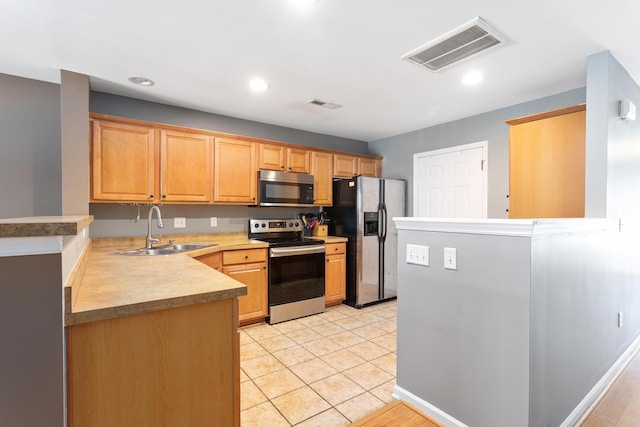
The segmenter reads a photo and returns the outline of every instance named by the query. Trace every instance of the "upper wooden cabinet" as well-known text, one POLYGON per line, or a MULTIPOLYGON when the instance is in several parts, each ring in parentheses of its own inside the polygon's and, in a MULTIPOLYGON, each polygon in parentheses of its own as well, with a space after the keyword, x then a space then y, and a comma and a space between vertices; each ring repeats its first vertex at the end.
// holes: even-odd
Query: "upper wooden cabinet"
POLYGON ((214 203, 244 204, 253 205, 257 203, 257 176, 256 143, 239 139, 223 138, 215 138, 214 169, 214 203))
POLYGON ((313 151, 311 158, 311 172, 314 177, 314 194, 315 200, 314 204, 317 206, 331 206, 333 201, 332 192, 333 154, 324 152, 317 152, 313 151))
POLYGON ((283 145, 269 144, 260 143, 259 148, 258 168, 261 169, 301 173, 310 174, 311 153, 310 150, 287 147, 283 145))
POLYGON ((334 166, 333 175, 335 177, 350 178, 358 174, 358 159, 355 155, 339 154, 333 154, 333 162, 334 166))
POLYGON ((158 165, 157 132, 152 127, 122 123, 104 120, 93 120, 92 125, 91 166, 91 199, 97 201, 156 202, 160 200, 158 183, 159 175, 158 165))
POLYGON ((205 134, 181 132, 172 130, 160 130, 161 156, 161 174, 160 178, 162 191, 161 198, 163 202, 198 202, 207 203, 212 201, 213 171, 213 156, 214 140, 213 136, 205 134))
POLYGON ((364 158, 360 157, 358 160, 358 175, 370 177, 381 177, 381 160, 372 158, 364 158))
POLYGON ((285 160, 286 150, 284 146, 269 144, 259 144, 259 161, 258 168, 268 170, 285 171, 285 160))
POLYGON ((311 169, 311 151, 304 149, 300 149, 288 147, 287 150, 287 162, 286 169, 288 172, 292 172, 309 174, 311 169))
POLYGON ((586 131, 586 108, 584 104, 564 109, 552 111, 507 121, 510 126, 509 193, 509 218, 544 218, 583 217, 585 205, 585 153, 586 131))

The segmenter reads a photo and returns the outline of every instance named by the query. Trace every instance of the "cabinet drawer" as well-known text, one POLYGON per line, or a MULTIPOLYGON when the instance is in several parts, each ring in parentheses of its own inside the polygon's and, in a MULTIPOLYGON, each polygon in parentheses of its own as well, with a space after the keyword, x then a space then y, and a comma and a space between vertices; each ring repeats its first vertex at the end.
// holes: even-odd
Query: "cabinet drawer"
POLYGON ((237 250, 227 251, 223 252, 222 261, 223 265, 244 264, 248 263, 266 261, 267 259, 267 252, 266 248, 264 249, 253 249, 237 250))
POLYGON ((346 243, 330 243, 325 245, 326 256, 327 255, 340 254, 344 254, 346 251, 346 243))

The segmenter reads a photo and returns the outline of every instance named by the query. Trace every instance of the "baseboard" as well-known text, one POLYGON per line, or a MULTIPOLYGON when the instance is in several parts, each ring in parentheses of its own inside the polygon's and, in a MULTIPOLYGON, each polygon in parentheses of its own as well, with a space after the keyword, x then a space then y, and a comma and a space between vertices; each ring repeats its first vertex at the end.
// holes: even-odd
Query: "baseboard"
POLYGON ((412 405, 425 414, 433 418, 449 427, 468 427, 467 425, 453 417, 426 401, 397 385, 396 384, 392 396, 397 399, 404 401, 412 405))
POLYGON ((603 376, 559 427, 571 427, 579 425, 583 422, 611 386, 627 365, 633 358, 635 354, 640 348, 640 334, 634 341, 603 376))

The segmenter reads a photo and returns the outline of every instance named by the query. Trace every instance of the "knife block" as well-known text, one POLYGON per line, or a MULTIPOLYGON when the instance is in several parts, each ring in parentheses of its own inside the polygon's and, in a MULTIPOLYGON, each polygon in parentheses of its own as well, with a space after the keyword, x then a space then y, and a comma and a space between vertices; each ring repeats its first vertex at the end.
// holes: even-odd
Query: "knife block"
POLYGON ((326 225, 316 224, 312 229, 312 236, 324 237, 327 236, 328 230, 328 226, 326 225))

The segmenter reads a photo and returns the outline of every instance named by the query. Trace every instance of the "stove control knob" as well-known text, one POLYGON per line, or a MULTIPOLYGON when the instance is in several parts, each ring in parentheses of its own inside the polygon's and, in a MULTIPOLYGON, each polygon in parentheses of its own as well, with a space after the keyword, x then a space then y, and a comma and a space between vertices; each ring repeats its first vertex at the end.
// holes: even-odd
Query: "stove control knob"
POLYGON ((254 228, 258 228, 259 226, 258 222, 257 224, 256 222, 254 225, 254 228))
POLYGON ((293 223, 289 223, 289 227, 292 227, 293 225, 293 223))
POLYGON ((265 228, 266 226, 265 222, 264 224, 263 222, 261 225, 262 228, 265 228))
POLYGON ((296 227, 299 227, 299 223, 297 221, 295 224, 296 227))

